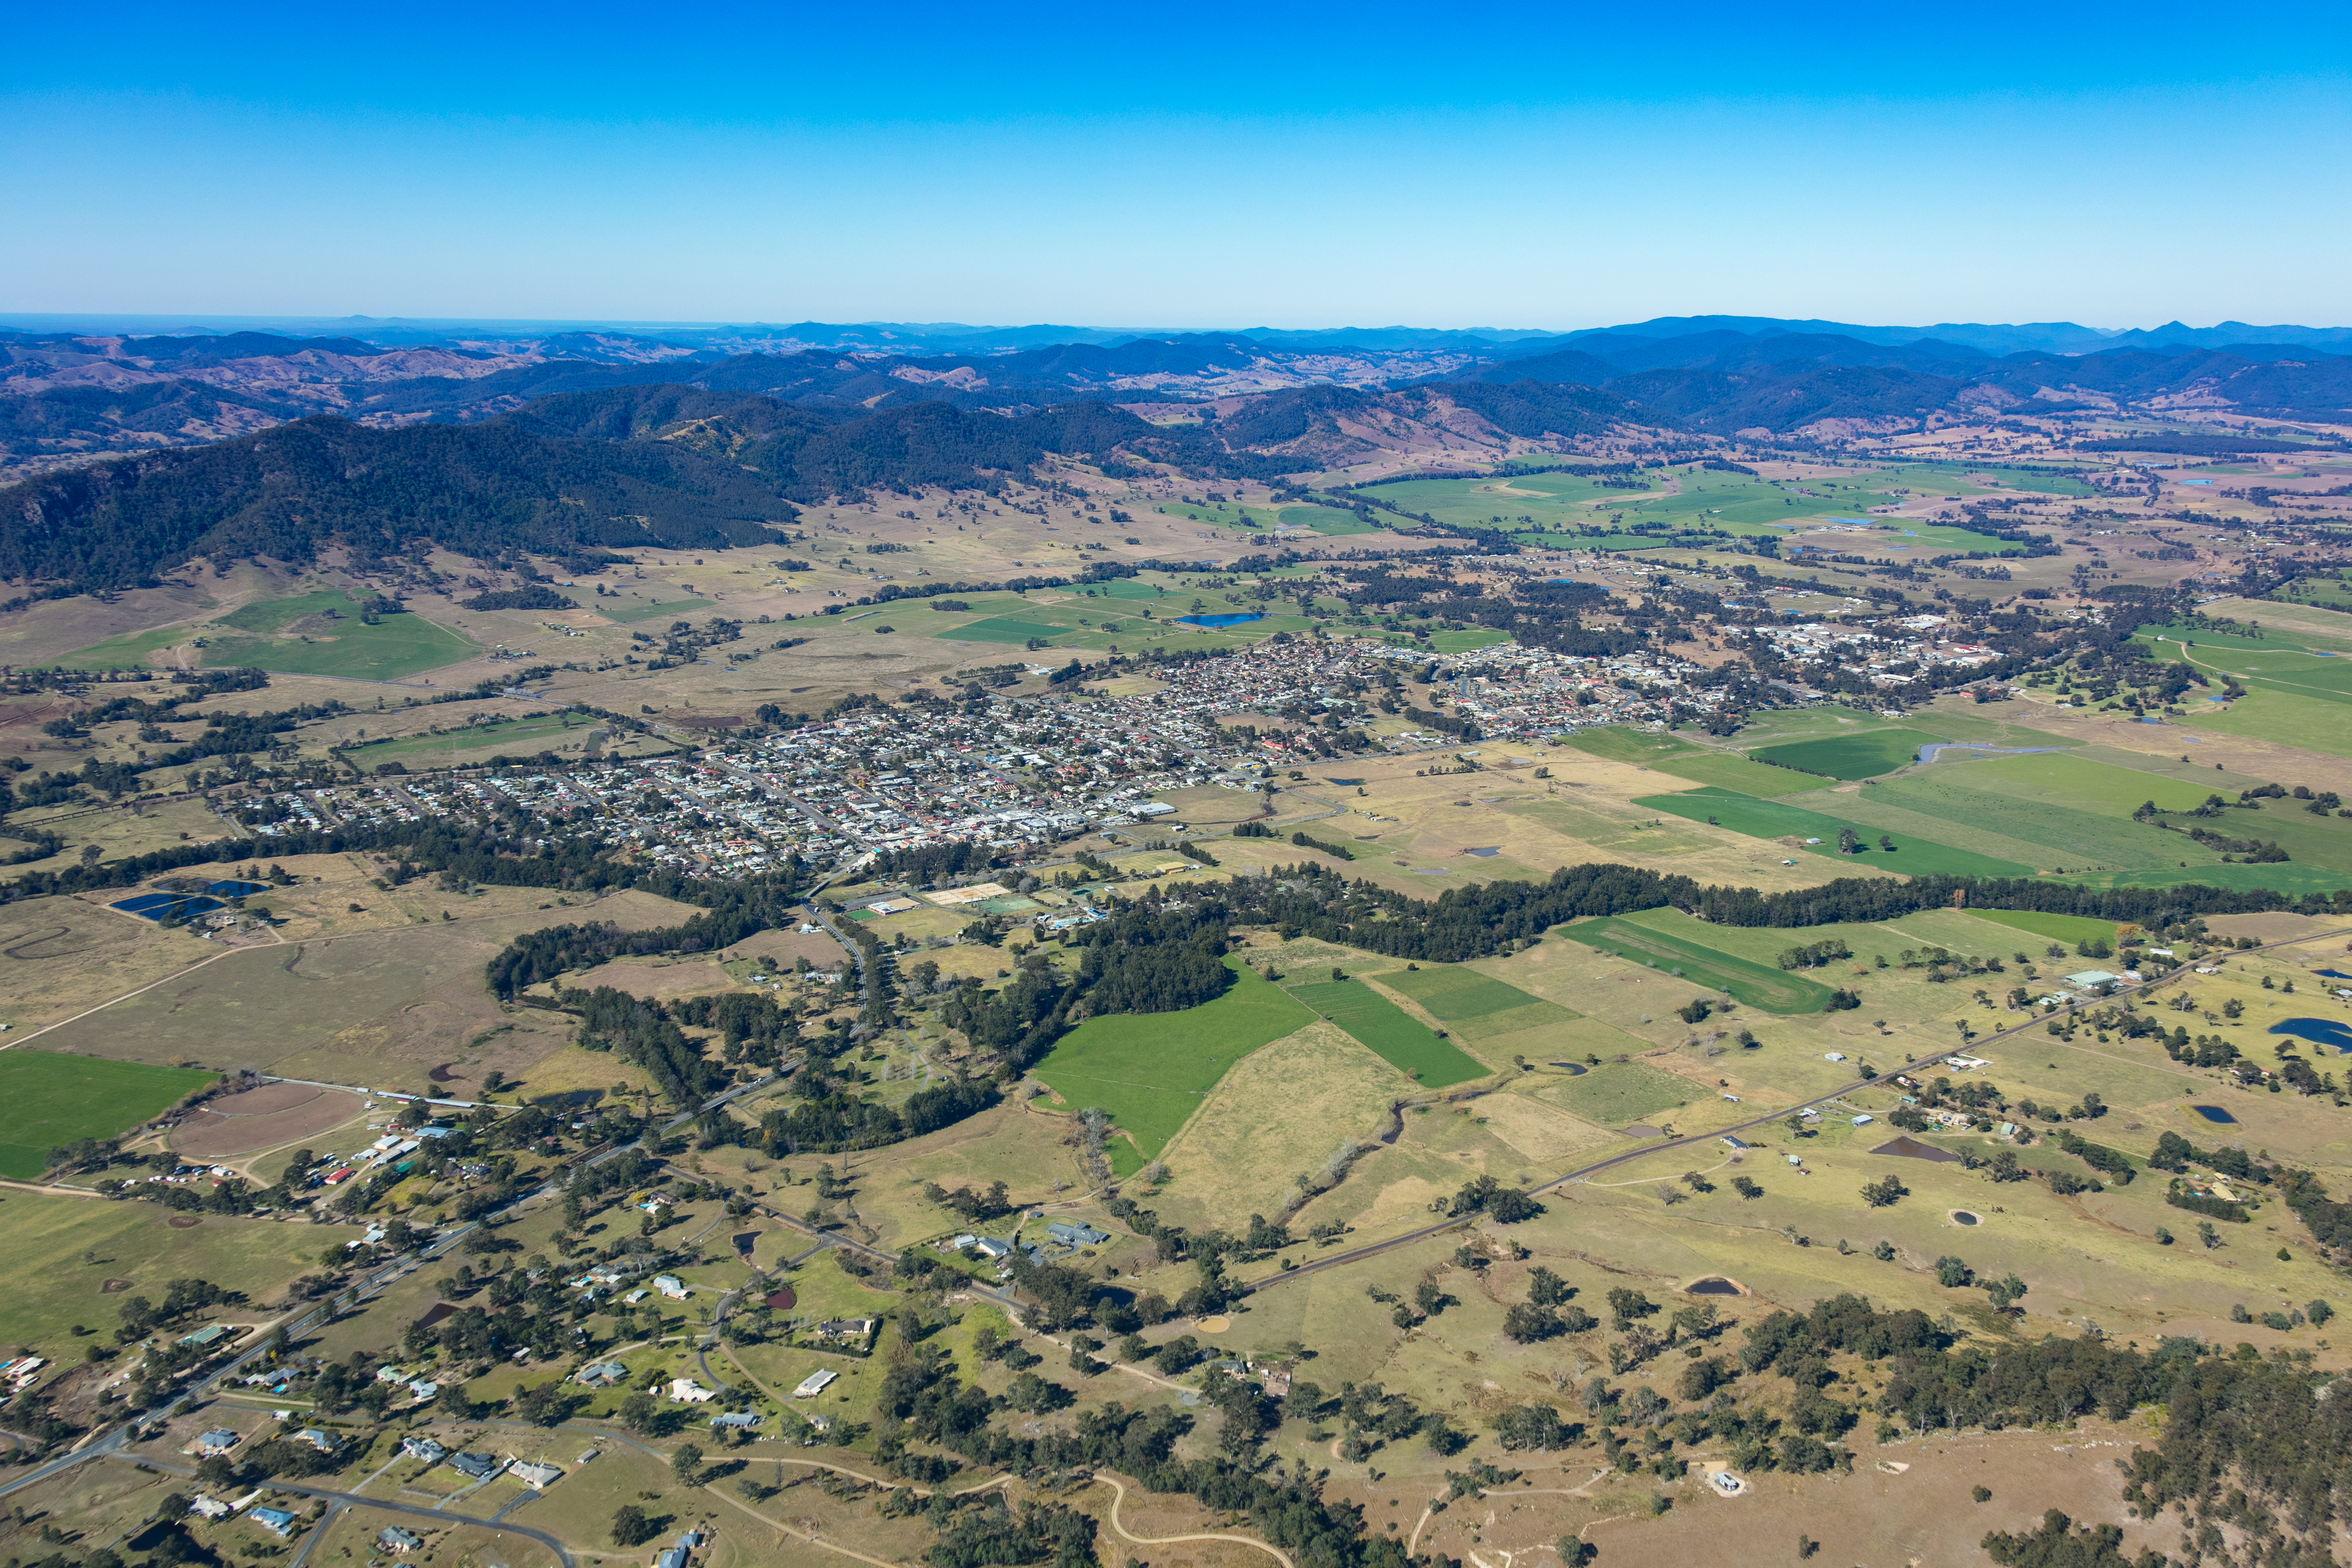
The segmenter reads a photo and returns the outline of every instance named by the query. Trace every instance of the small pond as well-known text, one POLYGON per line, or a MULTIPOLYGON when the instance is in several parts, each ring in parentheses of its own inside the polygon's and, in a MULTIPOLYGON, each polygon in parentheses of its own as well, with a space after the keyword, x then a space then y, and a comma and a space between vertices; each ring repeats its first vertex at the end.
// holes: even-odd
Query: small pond
POLYGON ((160 921, 167 918, 186 920, 226 908, 221 901, 209 898, 166 892, 149 892, 112 903, 110 907, 143 918, 160 921))
POLYGON ((2189 1106, 2191 1111, 2210 1122, 2221 1124, 2235 1124, 2236 1120, 2232 1114, 2219 1106, 2201 1104, 2189 1106))
POLYGON ((1217 629, 1238 625, 1252 623, 1265 618, 1264 612, 1199 614, 1176 617, 1178 624, 1217 629))
POLYGON ((1737 1297, 1742 1294, 1739 1287, 1729 1279, 1720 1277, 1708 1277, 1696 1281, 1686 1288, 1686 1293, 1704 1296, 1737 1297))
POLYGON ((2352 1053, 2352 1028, 2336 1020, 2315 1017, 2296 1017, 2284 1020, 2273 1026, 2267 1032, 2273 1035, 2293 1036, 2318 1045, 2330 1047, 2343 1053, 2352 1053))
POLYGON ((1980 1223, 1979 1216, 1973 1212, 1956 1209, 1950 1213, 1950 1217, 1956 1224, 1973 1227, 1980 1223))
POLYGON ((1581 1076, 1589 1070, 1585 1065, 1568 1061, 1554 1061, 1549 1065, 1553 1068, 1564 1071, 1573 1076, 1581 1076))

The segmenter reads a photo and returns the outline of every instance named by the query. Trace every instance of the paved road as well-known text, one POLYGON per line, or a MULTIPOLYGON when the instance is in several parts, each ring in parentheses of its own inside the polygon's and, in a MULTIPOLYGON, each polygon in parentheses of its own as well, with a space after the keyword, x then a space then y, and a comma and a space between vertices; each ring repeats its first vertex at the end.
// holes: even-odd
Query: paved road
MULTIPOLYGON (((1548 1192, 1622 1164, 1669 1150, 1711 1143, 1725 1136, 1787 1120, 1788 1110, 1780 1110, 1701 1133, 1662 1142, 1644 1142, 1639 1147, 1570 1171, 1528 1189, 1531 1194, 1548 1192)), ((1360 1247, 1323 1257, 1248 1284, 1252 1293, 1389 1252, 1472 1224, 1470 1216, 1454 1217, 1360 1247)), ((2057 1016, 2076 1015, 2086 1004, 2077 1003, 1969 1043, 1969 1051, 2022 1035, 2057 1016)), ((1813 1100, 1816 1103, 1880 1085, 1919 1069, 1917 1063, 1907 1063, 1885 1073, 1855 1080, 1813 1100)), ((2163 976, 2118 989, 2086 1005, 2095 1005, 2122 1000, 2177 982, 2184 972, 2177 970, 2163 976)), ((2234 955, 2272 951, 2352 934, 2352 928, 2345 928, 2262 945, 2252 950, 2234 950, 2234 955)), ((1927 1058, 1931 1062, 1954 1052, 1938 1052, 1927 1058)))
MULTIPOLYGON (((329 1514, 311 1528, 307 1540, 315 1542, 340 1509, 366 1508, 421 1519, 440 1527, 454 1521, 515 1534, 544 1545, 556 1555, 563 1568, 577 1568, 570 1552, 557 1538, 542 1531, 505 1522, 499 1518, 485 1519, 411 1504, 380 1500, 353 1493, 274 1479, 263 1484, 269 1489, 322 1500, 331 1504, 329 1514)), ((168 1473, 193 1478, 194 1468, 157 1458, 140 1457, 137 1462, 168 1473)), ((128 1454, 112 1453, 109 1457, 129 1459, 128 1454)), ((296 1568, 302 1559, 299 1555, 288 1567, 296 1568)))

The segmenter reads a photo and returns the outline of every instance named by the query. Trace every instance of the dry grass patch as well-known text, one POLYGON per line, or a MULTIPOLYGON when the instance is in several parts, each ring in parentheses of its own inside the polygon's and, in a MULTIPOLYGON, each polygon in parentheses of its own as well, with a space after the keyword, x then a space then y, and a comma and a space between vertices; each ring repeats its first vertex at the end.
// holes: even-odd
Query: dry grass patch
POLYGON ((1321 1019, 1242 1058, 1223 1079, 1199 1110, 1161 1153, 1173 1177, 1152 1201, 1156 1210, 1171 1221, 1192 1226, 1233 1226, 1253 1213, 1279 1214, 1304 1177, 1314 1176, 1337 1151, 1375 1135, 1398 1095, 1412 1091, 1411 1082, 1334 1025, 1321 1019))

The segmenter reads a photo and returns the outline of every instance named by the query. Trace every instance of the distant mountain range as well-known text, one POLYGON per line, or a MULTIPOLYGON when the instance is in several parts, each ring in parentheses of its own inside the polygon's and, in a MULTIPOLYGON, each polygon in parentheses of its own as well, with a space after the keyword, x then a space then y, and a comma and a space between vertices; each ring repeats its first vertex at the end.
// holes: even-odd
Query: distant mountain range
MULTIPOLYGON (((1740 317, 1681 317, 1571 333, 1402 328, 1145 333, 1051 326, 986 328, 950 323, 751 326, 478 322, 1 319, 0 398, 0 478, 18 478, 112 455, 223 441, 317 413, 379 427, 494 420, 539 399, 664 384, 758 396, 838 416, 932 403, 1012 414, 1073 403, 1217 403, 1231 420, 1244 400, 1274 397, 1282 422, 1305 405, 1275 395, 1316 388, 1372 395, 1433 391, 1496 428, 1538 438, 1592 428, 1594 419, 1715 434, 1838 435, 1909 428, 1936 413, 1996 416, 2006 409, 2117 411, 2186 400, 2270 417, 2352 420, 2352 328, 2224 325, 2108 333, 2067 323, 1902 328, 1740 317), (1529 386, 1589 390, 1591 396, 1497 390, 1529 386)), ((1317 418, 1341 417, 1327 398, 1317 418)))

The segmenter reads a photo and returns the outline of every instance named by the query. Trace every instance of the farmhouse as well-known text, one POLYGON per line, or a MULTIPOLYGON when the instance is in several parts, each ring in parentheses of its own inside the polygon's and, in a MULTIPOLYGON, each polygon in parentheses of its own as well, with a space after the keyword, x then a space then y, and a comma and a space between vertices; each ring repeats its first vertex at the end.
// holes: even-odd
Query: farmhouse
POLYGON ((667 1389, 668 1397, 677 1402, 695 1404, 706 1403, 715 1397, 715 1391, 705 1387, 690 1378, 681 1378, 671 1381, 667 1389))
POLYGON ((525 1461, 518 1459, 509 1465, 507 1473, 514 1476, 533 1490, 541 1490, 562 1478, 564 1473, 559 1468, 544 1463, 525 1461))
POLYGON ((380 1545, 395 1553, 404 1553, 413 1551, 423 1544, 423 1537, 394 1525, 383 1531, 377 1538, 380 1545))

